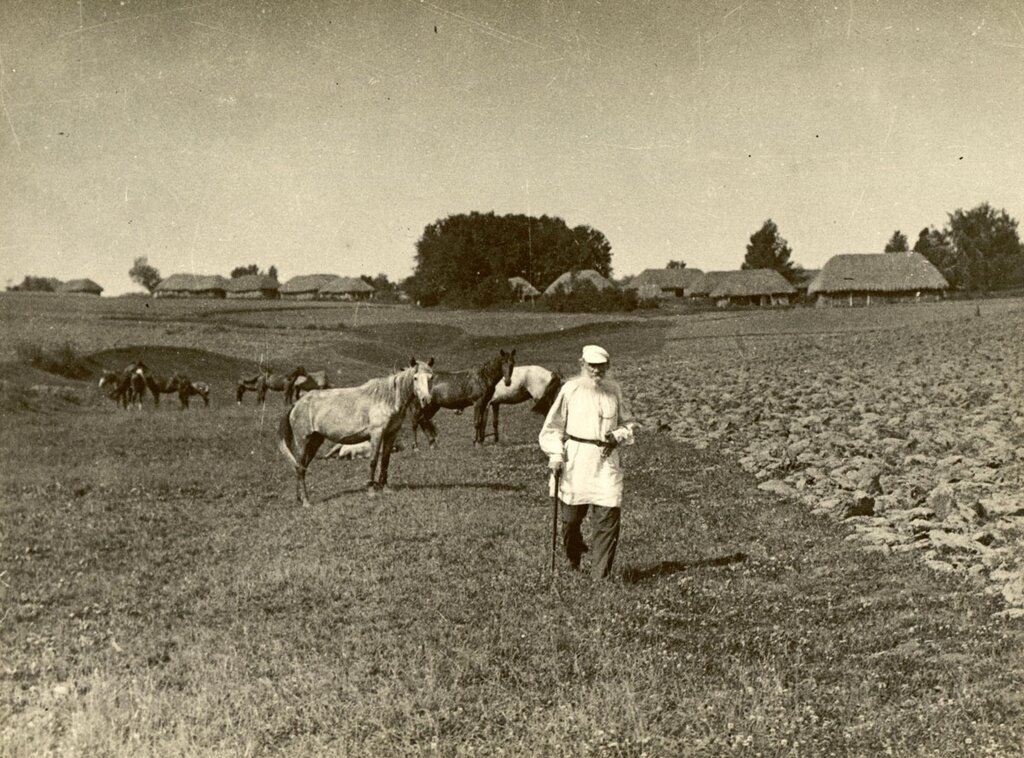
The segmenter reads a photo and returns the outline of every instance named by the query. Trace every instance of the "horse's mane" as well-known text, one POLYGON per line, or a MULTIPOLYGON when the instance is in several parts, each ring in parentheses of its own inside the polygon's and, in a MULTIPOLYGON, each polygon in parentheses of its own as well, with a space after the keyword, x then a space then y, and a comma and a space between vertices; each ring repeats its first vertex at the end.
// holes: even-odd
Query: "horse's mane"
POLYGON ((406 399, 411 398, 415 367, 408 367, 388 376, 371 379, 360 386, 360 390, 369 396, 372 401, 388 404, 397 409, 403 406, 406 399))

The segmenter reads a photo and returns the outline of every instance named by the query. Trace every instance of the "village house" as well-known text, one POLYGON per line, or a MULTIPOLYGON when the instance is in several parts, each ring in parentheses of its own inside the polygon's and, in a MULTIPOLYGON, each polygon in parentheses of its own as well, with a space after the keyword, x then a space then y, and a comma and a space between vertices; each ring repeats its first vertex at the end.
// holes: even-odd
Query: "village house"
POLYGON ((714 287, 719 279, 730 272, 724 271, 709 271, 704 273, 693 282, 687 290, 687 295, 692 298, 707 298, 714 287))
POLYGON ((279 284, 276 279, 267 275, 255 274, 249 274, 227 280, 226 297, 230 299, 279 299, 279 284))
POLYGON ((182 274, 173 274, 160 282, 153 291, 153 297, 158 298, 170 297, 191 298, 209 298, 220 299, 225 297, 229 281, 220 275, 206 276, 180 273, 182 274))
POLYGON ((638 296, 644 299, 655 297, 660 299, 681 298, 689 295, 693 285, 703 277, 703 273, 700 269, 686 268, 661 269, 649 268, 632 278, 625 288, 637 290, 638 296))
POLYGON ((599 290, 616 287, 617 286, 596 271, 588 269, 577 271, 569 271, 562 274, 547 287, 544 292, 545 296, 553 295, 561 289, 567 293, 571 293, 578 282, 587 281, 594 285, 599 290))
POLYGON ((79 294, 99 296, 104 291, 102 287, 90 279, 75 279, 62 284, 57 291, 62 294, 79 294))
POLYGON ((720 307, 740 305, 752 305, 765 306, 788 305, 797 290, 778 272, 773 269, 751 269, 738 271, 722 272, 716 279, 707 296, 720 307))
POLYGON ((942 274, 921 254, 914 252, 872 254, 842 254, 831 257, 808 287, 808 296, 814 297, 818 306, 851 306, 885 302, 938 300, 949 286, 942 274))
POLYGON ((337 279, 329 281, 320 288, 319 293, 320 299, 335 300, 370 300, 376 291, 373 287, 360 278, 354 277, 338 277, 337 279))
POLYGON ((321 288, 333 281, 342 278, 337 274, 312 274, 295 276, 280 286, 279 291, 282 298, 293 300, 315 300, 319 298, 321 288))

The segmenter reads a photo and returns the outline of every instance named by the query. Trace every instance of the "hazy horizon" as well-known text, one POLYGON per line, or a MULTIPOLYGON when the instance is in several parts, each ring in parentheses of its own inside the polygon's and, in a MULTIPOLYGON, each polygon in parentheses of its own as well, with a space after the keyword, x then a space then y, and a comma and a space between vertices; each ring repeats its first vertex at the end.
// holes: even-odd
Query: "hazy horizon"
POLYGON ((546 214, 599 229, 611 241, 614 275, 622 277, 678 259, 703 270, 739 268, 750 236, 770 217, 802 266, 817 269, 833 254, 879 252, 897 228, 913 243, 921 227, 945 225, 948 213, 987 202, 1020 221, 1024 205, 1024 7, 1010 2, 780 2, 769 7, 747 2, 618 4, 407 1, 402 3, 105 1, 0 2, 0 277, 10 286, 28 275, 94 279, 109 296, 139 289, 127 276, 134 257, 143 256, 165 276, 181 272, 228 275, 238 265, 276 266, 282 281, 303 273, 386 274, 395 282, 412 273, 416 242, 426 225, 457 212, 546 214))

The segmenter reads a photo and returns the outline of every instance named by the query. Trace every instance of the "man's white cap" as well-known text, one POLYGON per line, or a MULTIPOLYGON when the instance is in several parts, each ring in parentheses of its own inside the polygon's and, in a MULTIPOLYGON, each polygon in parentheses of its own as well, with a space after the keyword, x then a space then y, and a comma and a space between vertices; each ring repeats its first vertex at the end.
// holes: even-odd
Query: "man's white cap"
POLYGON ((609 360, 609 355, 607 351, 601 347, 596 345, 585 345, 582 351, 582 360, 590 364, 596 364, 607 363, 609 360))

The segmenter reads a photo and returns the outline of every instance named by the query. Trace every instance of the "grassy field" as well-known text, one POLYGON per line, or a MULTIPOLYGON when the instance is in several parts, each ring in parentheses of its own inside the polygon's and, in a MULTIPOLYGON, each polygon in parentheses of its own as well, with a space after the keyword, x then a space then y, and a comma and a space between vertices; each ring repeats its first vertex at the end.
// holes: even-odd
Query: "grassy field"
MULTIPOLYGON (((541 421, 522 406, 505 411, 502 445, 471 445, 471 415, 439 414, 440 449, 395 454, 389 494, 367 499, 365 462, 316 462, 309 473, 313 507, 295 508, 291 473, 273 446, 282 401, 234 406, 229 384, 238 371, 257 364, 254 345, 283 367, 298 360, 355 381, 387 370, 409 354, 438 356, 441 368, 467 368, 498 347, 517 347, 519 360, 569 371, 582 341, 601 340, 621 366, 652 366, 649 378, 628 370, 634 394, 666 393, 656 359, 696 351, 708 362, 740 345, 776 346, 795 334, 819 333, 852 352, 875 332, 911 324, 957 324, 974 304, 829 312, 738 312, 619 319, 360 308, 340 305, 298 307, 115 300, 78 301, 69 315, 55 297, 0 297, 10 361, 0 371, 3 395, 0 583, 0 753, 7 755, 755 755, 1024 755, 1024 626, 994 615, 1001 607, 971 579, 932 573, 911 555, 868 555, 847 539, 848 528, 792 501, 759 491, 734 458, 714 446, 698 451, 650 428, 626 455, 627 493, 617 581, 598 586, 562 570, 549 577, 550 505, 536 435, 541 421), (214 404, 178 412, 171 401, 139 413, 116 410, 88 381, 71 382, 16 364, 17 344, 73 342, 98 368, 137 355, 169 369, 172 364, 215 382, 214 404), (28 389, 29 383, 68 387, 68 396, 28 389)), ((1021 304, 992 302, 981 306, 995 313, 1021 304)))

